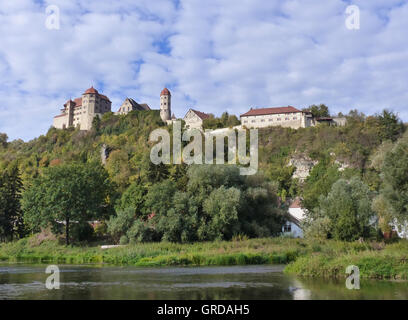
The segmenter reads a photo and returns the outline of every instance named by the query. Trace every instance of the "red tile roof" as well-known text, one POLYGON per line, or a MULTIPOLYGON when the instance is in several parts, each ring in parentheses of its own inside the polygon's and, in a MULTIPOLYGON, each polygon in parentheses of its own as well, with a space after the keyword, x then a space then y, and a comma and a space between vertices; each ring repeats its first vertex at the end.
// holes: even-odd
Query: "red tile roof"
POLYGON ((62 114, 60 115, 54 116, 54 118, 63 117, 63 116, 67 116, 67 114, 62 114))
POLYGON ((192 111, 199 117, 203 120, 209 118, 209 115, 205 113, 192 109, 190 110, 192 111))
POLYGON ((290 208, 302 208, 301 201, 301 199, 300 198, 296 198, 289 207, 290 208))
POLYGON ((170 91, 166 88, 164 88, 161 92, 160 96, 167 95, 171 95, 170 91))
POLYGON ((97 90, 93 88, 93 85, 92 87, 86 90, 84 94, 98 94, 98 91, 97 90))
POLYGON ((82 106, 82 98, 77 98, 75 99, 74 100, 74 101, 77 107, 78 106, 82 106))
POLYGON ((291 106, 287 107, 268 108, 252 109, 252 108, 247 112, 241 115, 241 117, 244 116, 251 116, 264 115, 273 114, 292 113, 296 113, 303 112, 291 106))

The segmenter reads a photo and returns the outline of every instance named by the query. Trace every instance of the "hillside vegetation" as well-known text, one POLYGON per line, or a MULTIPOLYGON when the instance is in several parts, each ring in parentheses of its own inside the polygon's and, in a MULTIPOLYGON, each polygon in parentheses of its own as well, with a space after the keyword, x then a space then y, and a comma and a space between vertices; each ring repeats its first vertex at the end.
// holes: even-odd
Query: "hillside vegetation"
MULTIPOLYGON (((0 134, 0 164, 3 212, 4 219, 0 219, 0 239, 7 240, 28 235, 50 226, 57 235, 65 232, 59 221, 65 221, 67 226, 74 222, 72 233, 65 229, 67 244, 70 236, 75 241, 91 241, 98 240, 120 242, 172 241, 179 242, 226 240, 238 235, 253 237, 278 236, 285 219, 287 198, 302 197, 304 206, 310 211, 309 227, 311 236, 349 240, 377 237, 378 225, 367 225, 374 215, 381 216, 383 232, 395 215, 405 219, 403 208, 405 199, 394 180, 401 178, 391 171, 396 161, 405 157, 389 155, 395 146, 401 146, 398 152, 403 152, 402 137, 405 127, 395 114, 386 110, 381 114, 367 117, 353 110, 347 117, 347 125, 343 127, 331 127, 324 125, 296 130, 288 128, 276 127, 259 130, 259 171, 256 176, 245 178, 239 176, 236 169, 217 166, 204 166, 200 169, 183 165, 154 165, 150 160, 149 134, 156 128, 164 127, 158 111, 135 111, 120 116, 109 113, 94 121, 92 130, 85 132, 72 128, 64 130, 50 129, 46 134, 28 142, 17 140, 8 142, 5 134, 0 134), (289 165, 289 160, 299 154, 317 162, 304 182, 294 178, 295 167, 289 165), (331 198, 341 200, 331 216, 325 215, 331 198), (94 232, 85 225, 90 219, 103 221, 94 232), (88 201, 84 194, 89 196, 98 188, 103 190, 100 197, 88 201), (366 208, 364 221, 351 208, 366 208), (358 189, 357 197, 348 202, 342 198, 358 189), (356 223, 361 227, 341 233, 335 231, 353 227, 356 223), (391 193, 401 201, 388 202, 391 193), (371 203, 375 197, 377 208, 371 208, 371 203), (349 190, 348 181, 352 180, 354 189, 349 190), (100 157, 103 148, 106 160, 100 157), (94 187, 88 180, 93 179, 94 187)), ((210 120, 219 124, 236 123, 236 119, 224 114, 224 118, 210 120)), ((403 176, 406 169, 402 168, 398 174, 403 176)))

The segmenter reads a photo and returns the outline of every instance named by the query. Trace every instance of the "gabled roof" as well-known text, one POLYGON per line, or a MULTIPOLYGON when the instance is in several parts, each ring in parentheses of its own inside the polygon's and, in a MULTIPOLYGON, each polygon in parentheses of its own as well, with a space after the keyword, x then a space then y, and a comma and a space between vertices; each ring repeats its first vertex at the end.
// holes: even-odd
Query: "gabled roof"
POLYGON ((291 106, 286 107, 267 108, 263 108, 255 109, 251 108, 249 111, 241 115, 241 117, 244 116, 251 116, 264 115, 273 114, 292 113, 296 113, 303 112, 291 106))
POLYGON ((139 105, 143 108, 143 109, 147 111, 151 110, 151 109, 148 104, 144 103, 139 105))
POLYGON ((134 99, 130 98, 126 98, 124 102, 120 108, 119 107, 118 113, 121 109, 121 108, 126 101, 127 101, 131 104, 132 108, 132 110, 136 110, 143 111, 143 110, 147 111, 151 110, 149 106, 146 104, 141 104, 137 103, 134 99))
POLYGON ((203 120, 208 118, 211 117, 207 114, 193 109, 189 109, 193 112, 200 118, 203 120))
POLYGON ((292 203, 289 207, 290 208, 302 208, 301 203, 301 199, 297 197, 292 203))

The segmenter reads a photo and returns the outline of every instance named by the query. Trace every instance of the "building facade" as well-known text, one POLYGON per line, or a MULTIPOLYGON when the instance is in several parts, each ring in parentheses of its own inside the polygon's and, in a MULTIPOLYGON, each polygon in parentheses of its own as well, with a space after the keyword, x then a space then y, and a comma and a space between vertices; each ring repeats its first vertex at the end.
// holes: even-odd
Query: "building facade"
POLYGON ((95 89, 91 87, 84 92, 81 98, 77 98, 73 100, 69 100, 64 104, 64 108, 61 109, 61 114, 54 117, 53 124, 54 128, 63 129, 70 127, 78 127, 82 130, 90 130, 92 127, 92 123, 95 116, 100 116, 107 112, 111 112, 111 102, 107 96, 101 94, 95 89))
POLYGON ((209 118, 209 115, 205 113, 193 109, 189 109, 183 119, 185 123, 186 128, 193 129, 193 128, 202 130, 203 121, 208 118, 209 118))
POLYGON ((305 219, 306 214, 305 209, 302 208, 301 202, 301 198, 296 198, 291 204, 288 211, 289 217, 288 219, 282 228, 282 234, 296 238, 303 238, 304 236, 303 230, 301 225, 303 220, 305 219))
POLYGON ((151 110, 149 106, 146 104, 141 104, 137 103, 134 99, 130 98, 126 98, 125 100, 118 110, 115 114, 120 115, 125 115, 132 111, 136 110, 141 111, 146 111, 151 110))
POLYGON ((259 128, 275 126, 290 127, 295 129, 309 127, 313 125, 313 118, 311 113, 301 111, 291 106, 286 107, 251 109, 245 113, 240 116, 241 120, 241 126, 248 128, 259 128))

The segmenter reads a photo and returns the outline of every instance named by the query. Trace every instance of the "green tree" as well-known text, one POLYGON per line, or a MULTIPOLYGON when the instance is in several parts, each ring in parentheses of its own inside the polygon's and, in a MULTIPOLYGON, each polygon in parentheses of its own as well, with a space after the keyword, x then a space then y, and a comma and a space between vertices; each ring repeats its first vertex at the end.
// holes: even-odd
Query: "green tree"
POLYGON ((379 123, 379 133, 380 137, 384 140, 389 140, 396 141, 401 135, 405 131, 405 127, 403 123, 399 118, 397 114, 396 114, 391 111, 384 109, 381 114, 376 115, 379 123))
POLYGON ((106 171, 100 164, 92 163, 86 164, 69 164, 46 168, 41 176, 33 180, 32 185, 23 193, 22 206, 26 223, 31 227, 33 231, 39 231, 39 227, 45 227, 51 224, 55 233, 60 231, 60 223, 64 220, 66 243, 68 245, 70 241, 70 228, 71 224, 76 223, 82 224, 92 219, 101 219, 107 217, 110 213, 111 206, 110 201, 110 197, 113 187, 106 171))
POLYGON ((311 112, 314 117, 328 117, 330 116, 329 109, 325 104, 321 104, 319 105, 311 105, 307 110, 311 112))
POLYGON ((24 228, 23 217, 21 207, 21 193, 23 189, 23 186, 18 167, 15 165, 4 171, 0 176, 0 238, 12 240, 15 234, 20 237, 24 236, 24 228))
POLYGON ((370 226, 373 222, 375 215, 371 207, 372 199, 372 194, 368 187, 358 177, 354 177, 350 180, 341 179, 334 183, 329 193, 326 197, 322 196, 320 199, 318 208, 309 214, 309 220, 311 217, 311 224, 321 221, 319 218, 330 218, 330 235, 335 239, 345 241, 353 241, 363 237, 369 237, 370 226))
POLYGON ((141 183, 139 178, 138 180, 132 183, 126 190, 122 195, 122 196, 117 207, 118 210, 132 209, 137 216, 141 216, 143 212, 144 206, 144 198, 147 193, 146 187, 141 183))
POLYGON ((318 164, 314 166, 305 182, 303 189, 303 199, 302 203, 305 208, 309 210, 315 209, 318 205, 320 196, 326 196, 331 189, 333 184, 340 178, 341 174, 338 169, 338 165, 333 165, 328 157, 325 157, 320 160, 318 164))
POLYGON ((387 201, 389 210, 392 217, 391 219, 396 219, 399 223, 404 224, 408 221, 408 137, 407 135, 398 141, 394 148, 386 154, 382 169, 383 182, 381 190, 381 196, 387 201))
POLYGON ((0 133, 0 146, 4 147, 3 148, 7 147, 8 142, 7 144, 8 137, 7 134, 3 133, 0 133))

